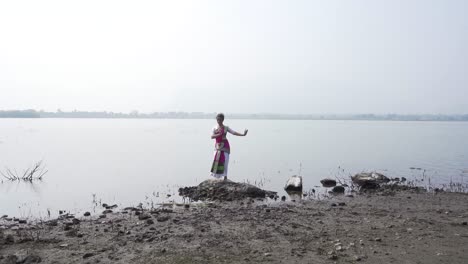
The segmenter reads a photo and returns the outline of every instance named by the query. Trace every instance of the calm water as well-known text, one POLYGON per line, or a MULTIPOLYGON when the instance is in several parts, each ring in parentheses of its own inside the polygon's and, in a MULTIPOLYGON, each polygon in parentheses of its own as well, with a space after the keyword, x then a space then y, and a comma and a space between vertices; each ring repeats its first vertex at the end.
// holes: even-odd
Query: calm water
MULTIPOLYGON (((49 171, 42 182, 32 184, 3 181, 0 185, 0 213, 24 217, 33 216, 46 217, 48 208, 54 215, 60 208, 76 213, 93 209, 93 200, 128 206, 143 202, 147 207, 152 203, 181 199, 174 196, 179 186, 194 185, 209 177, 213 147, 210 135, 215 120, 131 120, 91 119, 0 119, 0 171, 6 167, 21 171, 42 159, 49 171), (168 199, 167 194, 174 195, 168 199)), ((262 183, 265 188, 280 191, 288 177, 295 174, 303 175, 306 189, 314 187, 324 177, 342 177, 362 171, 378 170, 391 177, 421 177, 422 171, 408 169, 414 167, 422 167, 435 185, 454 181, 466 183, 468 176, 468 123, 430 122, 316 121, 230 120, 225 123, 240 133, 245 128, 249 129, 248 137, 229 137, 232 148, 229 174, 232 180, 262 183)))

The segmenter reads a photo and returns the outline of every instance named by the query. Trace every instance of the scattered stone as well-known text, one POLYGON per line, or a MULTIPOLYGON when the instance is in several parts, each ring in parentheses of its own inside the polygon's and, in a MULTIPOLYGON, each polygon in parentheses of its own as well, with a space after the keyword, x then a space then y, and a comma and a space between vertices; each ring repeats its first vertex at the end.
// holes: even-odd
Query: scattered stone
POLYGON ((59 246, 64 248, 70 246, 67 244, 60 244, 59 246))
POLYGON ((78 234, 77 230, 73 229, 71 230, 70 230, 67 232, 65 234, 66 237, 73 237, 77 236, 77 232, 78 234))
POLYGON ((18 263, 18 257, 15 255, 8 255, 4 257, 2 256, 0 256, 0 260, 3 259, 2 264, 14 264, 18 263))
POLYGON ((146 222, 147 225, 151 225, 155 223, 154 222, 152 219, 148 219, 146 222))
POLYGON ((146 220, 151 218, 151 216, 146 214, 140 214, 138 217, 139 220, 146 220))
POLYGON ((380 238, 375 238, 374 240, 378 242, 381 242, 383 240, 380 238))
POLYGON ((271 256, 271 253, 264 253, 264 256, 267 257, 271 256))
POLYGON ((50 226, 58 226, 58 221, 56 220, 51 220, 45 223, 47 224, 45 225, 50 226))
POLYGON ((107 208, 105 207, 109 207, 110 206, 106 203, 104 203, 103 202, 102 207, 107 208))
POLYGON ((160 222, 164 222, 169 220, 171 218, 168 216, 159 216, 158 218, 157 216, 157 221, 160 222))
POLYGON ((341 206, 346 206, 346 203, 344 202, 339 202, 338 205, 341 206))
POLYGON ((345 192, 345 188, 342 186, 335 186, 334 188, 333 186, 332 193, 339 194, 343 194, 345 192))
POLYGON ((103 219, 101 218, 105 218, 108 216, 105 214, 101 214, 103 215, 99 215, 99 218, 103 219))
POLYGON ((86 253, 83 255, 83 259, 84 259, 94 256, 94 253, 86 253))
POLYGON ((107 209, 105 210, 101 213, 106 214, 112 213, 114 212, 110 209, 107 209))
POLYGON ((90 216, 92 214, 89 212, 85 212, 84 215, 86 217, 90 216))
POLYGON ((184 204, 184 208, 186 209, 190 208, 190 204, 184 204))
POLYGON ((4 215, 0 218, 7 218, 8 216, 9 215, 4 215))
POLYGON ((26 256, 21 262, 20 260, 20 263, 25 264, 40 263, 42 260, 39 256, 35 255, 30 255, 26 256))
POLYGON ((14 241, 14 237, 10 234, 6 236, 4 240, 5 244, 14 244, 15 240, 14 241))
POLYGON ((21 224, 27 224, 27 221, 25 220, 19 220, 18 223, 21 224))
POLYGON ((281 201, 284 201, 282 202, 286 201, 286 196, 282 196, 281 199, 281 201))
POLYGON ((328 178, 325 178, 320 181, 323 187, 329 188, 330 187, 335 187, 337 183, 336 180, 328 178))
POLYGON ((359 256, 355 256, 352 258, 356 261, 360 261, 363 259, 359 256))

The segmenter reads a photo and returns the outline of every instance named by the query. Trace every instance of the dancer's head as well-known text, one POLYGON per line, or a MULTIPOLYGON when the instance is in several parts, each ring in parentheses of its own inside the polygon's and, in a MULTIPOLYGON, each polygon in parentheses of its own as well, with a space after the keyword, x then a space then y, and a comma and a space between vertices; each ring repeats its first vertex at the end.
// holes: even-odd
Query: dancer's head
POLYGON ((224 114, 222 113, 218 113, 216 117, 216 118, 218 125, 222 125, 224 120, 224 114))

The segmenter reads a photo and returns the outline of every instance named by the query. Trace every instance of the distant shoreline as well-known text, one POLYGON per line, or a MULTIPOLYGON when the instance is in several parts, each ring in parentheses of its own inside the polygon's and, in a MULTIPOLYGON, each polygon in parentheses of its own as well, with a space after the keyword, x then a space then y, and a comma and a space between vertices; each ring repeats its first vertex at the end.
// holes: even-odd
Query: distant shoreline
MULTIPOLYGON (((294 114, 229 114, 228 112, 229 119, 273 120, 331 120, 344 121, 348 120, 353 121, 435 121, 458 122, 468 121, 468 114, 450 115, 438 115, 434 114, 420 115, 414 115, 410 114, 406 115, 398 114, 356 114, 352 115, 338 114, 304 114, 300 115, 294 114)), ((0 111, 0 118, 56 118, 79 119, 170 119, 213 119, 216 113, 190 112, 166 112, 140 113, 136 111, 129 113, 99 112, 92 112, 78 111, 66 112, 60 111, 54 112, 50 112, 31 110, 12 110, 0 111)))

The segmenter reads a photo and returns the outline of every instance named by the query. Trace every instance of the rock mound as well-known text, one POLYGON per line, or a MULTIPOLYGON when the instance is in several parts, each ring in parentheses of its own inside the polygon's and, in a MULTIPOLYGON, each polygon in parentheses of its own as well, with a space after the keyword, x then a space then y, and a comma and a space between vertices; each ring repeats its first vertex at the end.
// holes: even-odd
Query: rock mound
POLYGON ((264 198, 268 197, 272 198, 277 197, 277 193, 275 192, 263 190, 255 186, 249 184, 243 183, 239 183, 228 180, 214 180, 210 179, 204 181, 197 186, 180 188, 179 191, 179 195, 190 198, 195 201, 202 200, 223 201, 227 201, 242 200, 246 198, 264 198))

